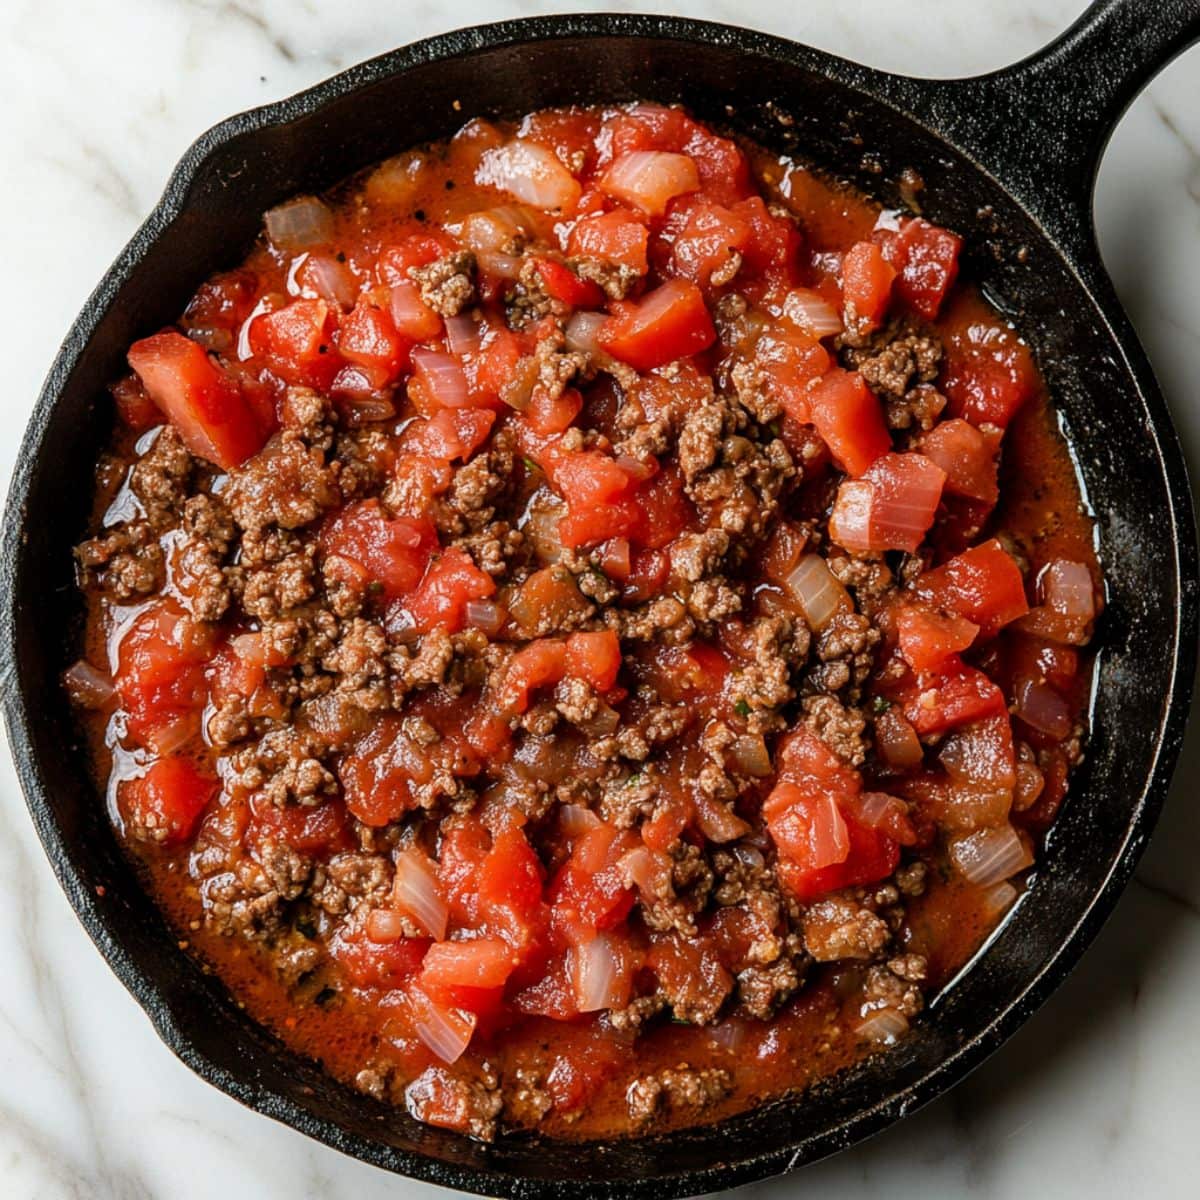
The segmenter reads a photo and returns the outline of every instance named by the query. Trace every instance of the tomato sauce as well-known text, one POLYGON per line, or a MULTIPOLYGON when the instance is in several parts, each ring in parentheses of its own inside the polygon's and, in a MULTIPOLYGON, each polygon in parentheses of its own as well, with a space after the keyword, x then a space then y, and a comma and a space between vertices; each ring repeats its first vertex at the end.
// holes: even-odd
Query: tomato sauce
POLYGON ((79 549, 89 616, 82 661, 67 673, 113 821, 172 925, 253 1017, 332 1074, 435 1124, 490 1138, 500 1124, 567 1138, 608 1137, 716 1120, 824 1078, 894 1040, 976 952, 1014 903, 1081 752, 1102 578, 1076 472, 1028 348, 957 272, 958 238, 924 221, 889 212, 807 166, 718 136, 675 110, 640 107, 533 114, 514 127, 472 121, 449 143, 413 149, 315 199, 280 206, 245 263, 203 284, 176 328, 137 342, 114 393, 119 421, 98 474, 94 538, 79 549), (776 701, 749 694, 775 661, 754 646, 779 627, 804 640, 776 701), (418 677, 413 661, 443 635, 462 660, 461 676, 418 677), (714 404, 713 388, 730 406, 705 464, 689 411, 714 404), (478 523, 468 464, 506 464, 478 523), (688 540, 720 529, 720 570, 688 565, 688 540), (641 633, 656 600, 696 612, 641 633), (737 492, 737 456, 754 455, 758 491, 737 492), (667 926, 662 907, 696 893, 699 907, 667 926), (758 902, 777 905, 773 930, 753 925, 758 902), (524 534, 510 562, 503 555, 508 520, 524 534), (741 608, 722 609, 720 586, 742 589, 741 608), (752 503, 740 526, 726 515, 742 494, 752 503), (707 750, 714 728, 731 749, 707 750))

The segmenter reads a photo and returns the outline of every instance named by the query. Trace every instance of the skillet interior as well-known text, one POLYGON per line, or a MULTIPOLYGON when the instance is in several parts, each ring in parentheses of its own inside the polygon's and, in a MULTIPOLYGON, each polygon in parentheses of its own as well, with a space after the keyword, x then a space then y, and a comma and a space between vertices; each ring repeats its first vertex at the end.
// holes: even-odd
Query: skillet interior
POLYGON ((927 129, 879 100, 888 82, 873 72, 775 39, 672 21, 579 18, 526 22, 437 39, 368 63, 301 97, 224 123, 189 151, 164 200, 93 297, 55 364, 27 438, 7 515, 5 635, 6 701, 18 767, 43 841, 67 892, 93 938, 175 1051, 203 1076, 244 1102, 359 1157, 407 1174, 493 1195, 684 1195, 763 1176, 840 1149, 934 1096, 1002 1041, 1064 975, 1107 912, 1149 834, 1176 748, 1188 679, 1177 687, 1176 662, 1189 661, 1194 612, 1190 505, 1170 430, 1137 346, 1120 344, 1125 327, 1103 289, 1097 299, 1031 219, 986 175, 927 129), (183 955, 123 859, 87 775, 58 678, 79 616, 68 550, 85 527, 92 462, 112 419, 102 386, 119 372, 127 343, 175 318, 199 278, 241 260, 268 207, 296 191, 319 191, 359 167, 417 142, 446 136, 470 113, 514 115, 548 105, 631 98, 684 102, 701 118, 811 160, 889 204, 905 167, 921 174, 926 215, 967 235, 970 273, 1031 342, 1063 417, 1097 521, 1109 593, 1090 752, 1054 831, 1032 891, 983 958, 901 1045, 792 1103, 776 1104, 708 1129, 634 1142, 566 1147, 518 1139, 487 1148, 413 1122, 346 1089, 288 1052, 238 1011, 221 985, 183 955))

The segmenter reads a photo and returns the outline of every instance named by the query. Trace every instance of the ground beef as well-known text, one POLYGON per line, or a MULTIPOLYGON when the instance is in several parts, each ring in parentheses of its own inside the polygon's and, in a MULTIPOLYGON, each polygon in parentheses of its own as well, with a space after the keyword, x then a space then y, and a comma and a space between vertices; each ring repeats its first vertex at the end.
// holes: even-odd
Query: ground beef
POLYGON ((697 1114, 724 1098, 732 1088, 732 1079, 727 1071, 715 1068, 695 1069, 683 1062, 676 1067, 638 1078, 630 1086, 627 1093, 629 1115, 635 1126, 645 1128, 660 1114, 685 1112, 697 1114))
POLYGON ((867 719, 859 707, 847 707, 830 694, 807 698, 803 703, 804 722, 818 737, 844 761, 854 767, 861 767, 865 760, 867 747, 864 734, 867 727, 867 719))
POLYGON ((393 871, 390 859, 385 855, 348 852, 336 855, 313 872, 309 887, 309 894, 313 904, 332 915, 343 915, 364 905, 368 908, 380 907, 391 892, 393 871))
POLYGON ((435 1109, 439 1124, 446 1124, 482 1141, 493 1141, 497 1131, 497 1121, 503 1107, 503 1099, 495 1073, 485 1069, 472 1078, 457 1074, 447 1068, 435 1066, 430 1067, 407 1087, 405 1095, 408 1111, 418 1121, 426 1121, 428 1110, 435 1109))
POLYGON ((634 285, 642 276, 632 268, 623 264, 616 264, 603 260, 586 257, 579 257, 569 260, 569 265, 581 279, 597 283, 610 298, 623 299, 634 285))
POLYGON ((469 251, 458 251, 444 256, 425 266, 409 267, 409 276, 419 287, 421 298, 428 307, 443 317, 455 317, 476 299, 473 277, 475 258, 469 251))
POLYGON ((815 902, 804 915, 802 925, 806 949, 814 960, 825 962, 846 958, 855 959, 871 959, 889 942, 890 933, 885 922, 867 908, 858 907, 844 895, 836 894, 815 902))
POLYGON ((875 334, 864 346, 844 346, 841 358, 848 367, 858 370, 869 387, 883 398, 903 398, 914 385, 929 384, 936 380, 942 360, 942 346, 938 339, 926 332, 919 331, 909 322, 901 322, 875 334))
POLYGON ((230 861, 225 870, 217 871, 203 880, 200 890, 207 922, 221 934, 237 934, 253 939, 268 938, 280 929, 285 906, 301 895, 312 873, 313 863, 282 842, 270 839, 261 847, 257 859, 247 857, 230 861))
POLYGON ((335 474, 325 463, 323 451, 311 446, 295 431, 285 429, 269 446, 245 464, 232 470, 222 497, 238 526, 245 531, 260 532, 273 525, 286 530, 296 530, 308 525, 341 502, 335 474))
POLYGON ((922 1010, 924 1002, 920 984, 924 981, 927 965, 923 956, 908 954, 892 960, 882 966, 872 966, 868 970, 863 992, 862 1011, 864 1015, 877 1009, 886 1008, 893 1009, 908 1018, 916 1016, 922 1010))
POLYGON ((151 445, 132 467, 129 480, 131 490, 138 500, 152 529, 161 532, 176 525, 188 497, 196 463, 183 444, 181 437, 171 425, 165 425, 160 429, 151 445))

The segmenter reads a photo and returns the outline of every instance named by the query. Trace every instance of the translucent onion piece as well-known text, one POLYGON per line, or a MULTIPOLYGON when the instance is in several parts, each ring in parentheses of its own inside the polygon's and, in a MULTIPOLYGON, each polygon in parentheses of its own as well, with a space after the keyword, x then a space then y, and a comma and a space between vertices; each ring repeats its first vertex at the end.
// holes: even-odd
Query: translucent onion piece
POLYGON ((577 722, 577 727, 590 738, 597 738, 609 736, 615 731, 620 722, 620 714, 605 702, 599 700, 596 713, 589 719, 577 722))
POLYGON ((854 813, 855 818, 862 824, 872 828, 886 831, 900 818, 907 821, 908 808, 903 801, 893 796, 878 792, 863 792, 859 798, 854 813))
POLYGON ((756 777, 764 777, 771 774, 772 768, 769 752, 762 735, 744 735, 737 738, 730 749, 730 754, 738 769, 745 774, 756 777))
POLYGON ((573 948, 571 952, 573 985, 577 1007, 580 1012, 593 1012, 613 1007, 619 1003, 621 987, 619 962, 616 951, 607 935, 600 934, 589 942, 573 948))
POLYGON ((477 257, 477 264, 482 272, 507 280, 516 280, 520 276, 525 260, 517 256, 494 253, 479 253, 477 257))
POLYGON ((605 313, 584 311, 575 313, 568 322, 565 330, 566 344, 569 350, 590 354, 597 353, 599 330, 609 318, 605 313))
POLYGON ((469 316, 461 314, 445 318, 445 334, 447 346, 451 353, 460 357, 478 353, 481 345, 482 333, 481 325, 469 316))
POLYGON ((663 890, 664 885, 670 882, 672 866, 670 862, 662 852, 654 851, 645 846, 639 846, 627 852, 619 861, 617 867, 620 877, 626 881, 628 886, 635 886, 644 896, 651 897, 663 890))
POLYGON ((673 197, 696 191, 700 185, 699 173, 695 161, 686 155, 656 151, 630 151, 618 158, 601 181, 601 189, 610 195, 634 205, 650 215, 661 216, 673 197))
POLYGON ((470 214, 463 221, 461 239, 466 246, 477 254, 511 254, 520 247, 523 240, 533 229, 533 225, 526 213, 514 206, 503 206, 497 208, 470 214))
POLYGON ((383 943, 395 942, 406 936, 405 919, 404 915, 391 909, 382 908, 373 910, 368 915, 366 925, 367 937, 373 941, 383 943))
POLYGON ((303 285, 305 290, 330 303, 347 310, 353 307, 358 295, 358 283, 346 264, 329 255, 311 254, 297 272, 297 278, 303 285))
POLYGON ((765 861, 760 849, 745 843, 740 843, 732 848, 735 856, 742 862, 749 866, 759 868, 764 866, 765 861))
POLYGON ((563 804, 559 809, 559 820, 563 833, 569 838, 576 837, 597 827, 602 823, 595 813, 581 805, 573 804, 563 804))
MULTIPOLYGON (((345 397, 340 402, 348 423, 352 426, 356 427, 366 424, 389 420, 397 414, 394 402, 385 396, 358 395, 345 397)), ((363 376, 364 385, 370 382, 367 377, 363 376)), ((340 390, 341 383, 335 390, 340 390)))
POLYGON ((99 670, 82 658, 74 664, 64 673, 63 682, 73 703, 82 708, 90 710, 100 709, 112 698, 115 692, 114 682, 107 673, 99 670))
POLYGON ((413 1027, 418 1036, 438 1057, 448 1064, 456 1062, 467 1048, 473 1034, 477 1019, 475 1015, 458 1009, 443 1009, 430 1001, 421 1005, 413 1027))
POLYGON ((890 767, 906 770, 919 765, 923 758, 923 748, 913 726, 899 713, 893 709, 881 714, 874 723, 876 748, 883 759, 890 767))
POLYGON ((467 624, 491 636, 497 634, 503 626, 508 615, 501 605, 489 600, 468 600, 465 609, 467 624))
POLYGON ((273 245, 281 249, 292 252, 301 251, 328 242, 333 234, 333 220, 331 212, 323 202, 313 196, 300 196, 266 212, 264 219, 268 236, 273 245))
POLYGON ((983 914, 988 920, 995 921, 1012 907, 1019 895, 1018 890, 1010 883, 1006 881, 1000 881, 985 889, 981 896, 981 903, 983 914))
POLYGON ((823 557, 817 554, 805 554, 787 578, 786 585, 800 606, 810 627, 818 632, 826 628, 839 612, 849 610, 852 606, 848 594, 843 586, 830 571, 823 557))
POLYGON ((1047 565, 1041 573, 1038 580, 1041 593, 1047 606, 1066 617, 1077 618, 1084 622, 1092 620, 1095 615, 1095 596, 1091 574, 1085 564, 1067 560, 1056 560, 1047 565))
POLYGON ((801 329, 817 339, 842 333, 843 324, 839 313, 818 292, 808 289, 798 288, 788 293, 783 302, 783 313, 786 318, 801 329))
POLYGON ((582 194, 580 185, 552 151, 535 143, 516 139, 502 146, 486 151, 481 158, 475 177, 478 184, 497 188, 512 195, 522 202, 536 208, 550 210, 572 208, 582 194))
POLYGON ((737 815, 729 805, 701 795, 696 801, 696 818, 701 831, 712 842, 723 843, 734 841, 749 832, 750 828, 747 822, 737 815))
POLYGON ((734 1019, 729 1019, 709 1028, 709 1038, 713 1044, 729 1052, 736 1052, 744 1042, 746 1034, 746 1028, 744 1022, 734 1019))
POLYGON ((390 313, 398 331, 404 335, 420 341, 437 336, 442 327, 441 318, 428 307, 421 298, 419 288, 413 282, 399 282, 390 288, 390 313))
POLYGON ((939 753, 939 759, 949 775, 957 782, 983 786, 991 790, 1007 790, 1012 788, 1015 782, 1013 771, 1011 734, 1008 729, 1007 717, 1001 717, 997 722, 982 721, 960 728, 947 737, 939 753))
POLYGON ((1032 761, 1018 761, 1016 768, 1016 780, 1013 799, 1013 810, 1018 811, 1025 811, 1035 803, 1044 789, 1045 780, 1041 770, 1032 761))
POLYGON ((457 358, 443 352, 418 347, 411 352, 414 372, 428 392, 430 397, 437 406, 450 408, 463 407, 469 403, 468 382, 462 365, 457 358))
POLYGON ((430 936, 439 941, 444 939, 448 920, 448 907, 439 890, 432 866, 426 856, 415 848, 409 847, 397 854, 392 896, 392 906, 407 916, 430 936))
POLYGON ((991 885, 1009 878, 1032 864, 1032 856, 1011 825, 1007 825, 997 828, 980 830, 974 833, 951 839, 948 845, 948 853, 955 866, 968 882, 981 887, 991 885))
POLYGON ((1060 740, 1065 738, 1071 733, 1072 723, 1070 707, 1060 694, 1045 682, 1027 679, 1021 681, 1016 690, 1014 711, 1024 721, 1034 729, 1060 740))
POLYGON ((501 389, 499 396, 502 402, 516 411, 523 412, 528 408, 539 376, 539 363, 531 354, 521 358, 514 367, 511 377, 501 389))
POLYGON ((531 542, 538 558, 543 564, 550 565, 557 563, 562 559, 564 551, 558 530, 559 522, 563 513, 563 505, 551 506, 540 506, 531 510, 524 531, 531 542))
POLYGON ((909 1023, 906 1017, 895 1009, 883 1008, 870 1012, 856 1027, 857 1034, 864 1039, 880 1045, 892 1045, 909 1031, 909 1023))
POLYGON ((195 714, 187 714, 165 725, 156 727, 147 737, 150 746, 157 755, 165 757, 182 748, 195 737, 199 730, 199 717, 195 714))
POLYGON ((873 511, 875 502, 875 490, 871 483, 865 480, 846 480, 840 485, 829 523, 829 532, 834 541, 846 549, 856 552, 864 552, 873 549, 871 532, 873 511))

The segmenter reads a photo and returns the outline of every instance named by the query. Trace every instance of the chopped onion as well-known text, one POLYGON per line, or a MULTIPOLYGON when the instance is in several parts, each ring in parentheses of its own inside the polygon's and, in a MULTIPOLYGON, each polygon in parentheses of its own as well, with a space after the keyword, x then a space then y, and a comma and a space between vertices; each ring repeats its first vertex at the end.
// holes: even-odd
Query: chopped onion
POLYGON ((760 868, 765 865, 765 860, 760 850, 752 845, 742 842, 733 847, 733 852, 740 861, 751 867, 760 868))
POLYGON ((466 622, 470 627, 478 629, 491 637, 499 633, 507 618, 507 613, 501 605, 489 600, 469 600, 465 607, 466 622))
POLYGON ((756 777, 764 777, 770 775, 772 770, 770 755, 762 735, 742 735, 735 740, 730 749, 730 755, 739 770, 745 774, 756 777))
POLYGON ((456 408, 468 406, 470 398, 467 379, 461 362, 453 356, 444 352, 418 347, 412 351, 414 374, 413 380, 423 386, 435 407, 456 408))
POLYGON ((818 339, 841 333, 843 329, 843 323, 837 311, 817 292, 810 289, 798 288, 788 293, 783 302, 783 315, 796 326, 818 339))
POLYGON ((1012 884, 1006 881, 1000 881, 985 889, 980 898, 984 916, 991 920, 995 920, 1009 910, 1018 898, 1019 892, 1012 884))
POLYGON ((608 319, 607 314, 600 312, 581 311, 574 314, 567 323, 565 331, 566 345, 569 350, 589 354, 597 353, 599 332, 608 319))
POLYGON ((504 206, 470 214, 464 219, 461 232, 461 242, 477 254, 490 255, 494 254, 509 255, 521 248, 525 239, 533 231, 533 225, 526 213, 516 206, 504 206))
POLYGON ((1038 583, 1042 597, 1050 608, 1066 617, 1077 618, 1085 622, 1093 620, 1095 613, 1095 596, 1091 574, 1085 564, 1067 560, 1057 560, 1048 564, 1039 575, 1038 583))
POLYGON ((711 842, 724 843, 734 841, 748 833, 750 829, 748 823, 735 813, 730 806, 701 795, 696 799, 696 819, 701 831, 711 842))
POLYGON ((624 154, 615 161, 600 182, 601 189, 609 195, 632 204, 653 216, 661 216, 669 203, 676 196, 697 191, 701 184, 696 162, 687 155, 657 151, 632 151, 624 154))
POLYGON ((540 366, 534 355, 527 355, 518 360, 509 379, 500 390, 499 397, 507 406, 519 412, 523 412, 528 408, 539 377, 540 366))
POLYGON ((401 281, 390 288, 390 313, 398 332, 419 342, 435 338, 442 330, 442 319, 421 298, 419 286, 410 281, 401 281))
POLYGON ((430 936, 439 941, 444 939, 448 920, 448 907, 440 893, 433 869, 427 857, 415 847, 408 847, 397 854, 392 894, 392 906, 410 918, 430 936))
POLYGON ((272 244, 281 249, 292 252, 301 251, 328 242, 333 234, 333 217, 327 206, 314 196, 301 196, 267 211, 264 217, 267 233, 272 244))
POLYGON ((420 1006, 413 1024, 414 1030, 425 1045, 446 1063, 455 1063, 467 1048, 475 1029, 477 1019, 475 1015, 458 1009, 444 1009, 427 999, 420 1006))
POLYGON ((509 281, 515 280, 520 277, 525 260, 519 256, 493 253, 479 253, 477 257, 477 263, 481 272, 509 281))
POLYGON ((803 556, 795 568, 786 579, 786 585, 799 604, 810 627, 818 632, 826 628, 839 612, 851 610, 852 605, 847 591, 831 572, 824 558, 818 554, 811 553, 803 556))
POLYGON ((482 339, 482 326, 468 315, 460 314, 445 318, 445 334, 447 346, 451 353, 460 357, 479 353, 482 339))
POLYGON ((875 792, 863 792, 858 798, 854 811, 855 818, 863 825, 888 832, 899 820, 908 823, 908 809, 906 804, 898 798, 885 793, 875 792))
POLYGON ((531 509, 524 530, 531 543, 538 558, 543 564, 552 565, 562 560, 564 551, 558 530, 559 523, 563 514, 563 505, 559 503, 552 507, 548 505, 540 505, 531 509))
POLYGON ((406 923, 404 915, 391 909, 381 908, 372 910, 368 915, 366 925, 367 937, 373 941, 383 943, 395 942, 406 936, 406 923))
POLYGON ((609 937, 602 933, 588 942, 573 948, 571 952, 572 980, 578 1012, 585 1013, 615 1007, 620 1004, 622 988, 620 964, 615 949, 609 937))
POLYGON ((736 1019, 729 1019, 709 1029, 709 1038, 713 1044, 729 1052, 736 1052, 745 1040, 746 1028, 744 1023, 736 1019))
POLYGON ((663 892, 670 885, 672 870, 671 862, 663 852, 652 850, 644 845, 638 846, 624 854, 617 864, 618 873, 628 886, 635 886, 645 897, 652 897, 663 892))
POLYGON ((889 1045, 894 1044, 909 1031, 909 1023, 906 1017, 895 1009, 882 1008, 870 1012, 857 1026, 855 1031, 860 1037, 880 1045, 889 1045))
POLYGON ((577 727, 590 738, 597 738, 606 737, 612 734, 620 723, 620 714, 613 708, 602 700, 597 703, 597 710, 593 716, 587 719, 576 722, 577 727))
POLYGON ((622 454, 616 456, 616 463, 634 483, 646 482, 653 476, 657 469, 657 461, 652 458, 648 460, 622 454))
POLYGON ((1067 703, 1059 693, 1047 683, 1025 678, 1017 685, 1014 712, 1031 727, 1054 738, 1061 740, 1068 736, 1072 727, 1071 711, 1067 703))
POLYGON ((358 282, 345 263, 330 255, 310 254, 296 270, 295 277, 304 294, 322 299, 347 311, 354 306, 359 291, 358 282))
POLYGON ((597 827, 602 823, 595 813, 581 805, 568 803, 560 806, 559 810, 559 820, 563 833, 569 838, 576 837, 597 827))
POLYGON ((1045 783, 1044 776, 1033 761, 1018 760, 1016 767, 1016 778, 1012 806, 1015 811, 1025 811, 1033 805, 1042 793, 1045 783))
POLYGON ((912 724, 896 710, 891 709, 876 718, 874 728, 876 748, 883 759, 890 767, 906 770, 921 764, 924 750, 912 724))
POLYGON ((957 782, 983 786, 991 790, 1011 790, 1015 782, 1011 733, 1006 715, 994 721, 980 721, 958 728, 945 739, 939 754, 939 759, 949 775, 957 782))
POLYGON ((980 830, 974 833, 951 839, 948 844, 948 853, 955 866, 967 881, 978 886, 988 886, 1008 878, 1033 864, 1032 855, 1010 824, 997 828, 980 830))
POLYGON ((500 147, 484 151, 475 175, 476 183, 497 188, 514 196, 520 201, 533 207, 550 210, 571 208, 578 201, 582 190, 579 184, 551 150, 532 142, 516 139, 500 147))
POLYGON ((90 710, 100 709, 111 700, 115 693, 114 682, 108 674, 99 670, 82 658, 74 664, 64 673, 63 682, 73 703, 82 708, 90 710))
POLYGON ((150 746, 158 756, 168 756, 180 749, 195 737, 199 730, 199 718, 194 714, 186 714, 167 724, 155 727, 146 738, 150 746))
POLYGON ((868 480, 846 480, 840 485, 829 523, 829 533, 835 542, 846 549, 860 553, 873 549, 871 532, 873 510, 875 502, 875 489, 868 480))
MULTIPOLYGON (((340 403, 348 425, 352 427, 389 420, 396 415, 396 408, 394 403, 388 396, 341 394, 340 403)), ((347 390, 346 383, 340 371, 332 391, 344 394, 347 390)), ((362 376, 363 385, 371 383, 367 376, 362 376)))

